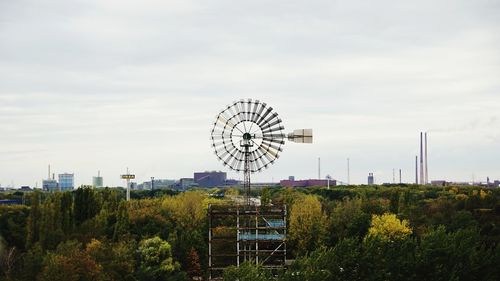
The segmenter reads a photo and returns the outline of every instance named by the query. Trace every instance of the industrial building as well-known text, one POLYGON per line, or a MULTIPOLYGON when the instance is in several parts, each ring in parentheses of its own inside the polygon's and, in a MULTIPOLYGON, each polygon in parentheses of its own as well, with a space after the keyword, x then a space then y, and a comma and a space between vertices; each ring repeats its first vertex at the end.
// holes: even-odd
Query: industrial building
POLYGON ((54 179, 46 179, 42 181, 42 190, 45 191, 50 192, 54 192, 59 190, 58 182, 54 179))
POLYGON ((58 175, 59 181, 59 187, 60 191, 74 190, 74 174, 64 173, 58 175))
POLYGON ((194 178, 181 178, 179 181, 179 188, 182 190, 186 190, 192 187, 199 186, 197 185, 199 184, 195 183, 194 178))
POLYGON ((227 176, 226 172, 208 171, 204 171, 206 172, 195 172, 194 175, 194 182, 198 184, 201 187, 211 188, 214 187, 222 186, 226 185, 227 176))
POLYGON ((370 185, 374 185, 375 181, 374 182, 374 177, 373 173, 369 173, 368 177, 368 181, 367 184, 370 185))
POLYGON ((93 182, 92 180, 93 184, 92 185, 96 188, 102 188, 103 186, 103 178, 100 174, 100 171, 98 171, 98 175, 95 177, 93 177, 93 182))

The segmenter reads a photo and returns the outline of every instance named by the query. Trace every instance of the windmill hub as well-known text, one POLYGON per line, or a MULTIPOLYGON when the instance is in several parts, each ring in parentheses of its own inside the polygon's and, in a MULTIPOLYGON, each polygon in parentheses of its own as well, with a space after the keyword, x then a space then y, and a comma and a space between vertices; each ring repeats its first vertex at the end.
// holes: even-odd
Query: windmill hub
POLYGON ((252 137, 250 133, 244 133, 243 135, 243 139, 248 141, 252 139, 252 137))

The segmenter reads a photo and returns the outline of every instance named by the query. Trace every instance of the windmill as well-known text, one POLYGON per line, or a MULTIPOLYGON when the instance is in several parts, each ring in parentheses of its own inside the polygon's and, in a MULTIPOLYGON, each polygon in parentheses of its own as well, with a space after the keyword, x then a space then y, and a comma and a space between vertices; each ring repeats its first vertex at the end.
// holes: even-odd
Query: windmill
POLYGON ((222 161, 224 165, 235 171, 244 173, 244 187, 246 198, 246 203, 250 205, 250 179, 251 173, 259 172, 271 165, 278 159, 286 140, 298 143, 312 143, 312 129, 300 129, 286 135, 284 133, 284 127, 281 120, 273 109, 265 103, 258 100, 247 99, 234 102, 222 110, 216 117, 211 133, 212 145, 215 151, 216 156, 222 161))

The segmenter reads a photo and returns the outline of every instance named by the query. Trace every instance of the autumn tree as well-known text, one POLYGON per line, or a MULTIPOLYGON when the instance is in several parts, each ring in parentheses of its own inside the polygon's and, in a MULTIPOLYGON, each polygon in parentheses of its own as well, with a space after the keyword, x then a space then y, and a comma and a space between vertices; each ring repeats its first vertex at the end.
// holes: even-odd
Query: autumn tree
POLYGON ((370 227, 368 231, 367 237, 372 237, 380 239, 384 241, 391 241, 395 240, 402 239, 412 234, 412 230, 409 226, 408 220, 401 220, 397 218, 395 214, 387 213, 381 215, 373 215, 370 227))
POLYGON ((191 248, 191 249, 188 256, 188 261, 187 270, 186 270, 188 275, 191 279, 199 277, 203 274, 202 273, 198 252, 193 248, 191 248))
POLYGON ((299 256, 315 249, 323 244, 325 239, 327 223, 326 215, 323 213, 321 204, 317 196, 311 195, 306 196, 298 199, 293 205, 290 211, 290 238, 296 245, 299 256))
POLYGON ((84 281, 99 280, 101 272, 101 266, 91 257, 87 253, 81 249, 81 244, 76 241, 67 241, 60 244, 55 252, 49 252, 45 259, 43 268, 37 279, 40 281, 84 281))

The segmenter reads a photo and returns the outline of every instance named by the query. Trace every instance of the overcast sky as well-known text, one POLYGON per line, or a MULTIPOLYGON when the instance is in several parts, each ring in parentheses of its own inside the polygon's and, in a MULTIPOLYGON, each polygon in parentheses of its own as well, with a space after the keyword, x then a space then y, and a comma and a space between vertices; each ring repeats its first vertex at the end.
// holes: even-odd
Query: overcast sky
POLYGON ((54 173, 75 172, 76 184, 89 184, 99 169, 107 186, 124 185, 119 176, 128 166, 141 182, 150 178, 169 178, 192 177, 193 171, 222 170, 237 179, 243 176, 223 168, 211 149, 209 135, 216 115, 225 105, 242 98, 260 99, 275 108, 288 131, 298 128, 313 128, 315 136, 313 145, 287 143, 279 160, 267 170, 252 177, 256 181, 277 181, 293 174, 297 179, 317 177, 317 157, 322 159, 322 178, 327 174, 343 182, 347 177, 346 158, 351 161, 351 183, 365 183, 369 172, 375 173, 376 182, 392 182, 392 169, 403 169, 403 181, 414 181, 414 158, 418 151, 420 130, 429 131, 429 179, 468 180, 500 179, 500 0, 344 1, 291 0, 213 1, 128 1, 92 0, 72 1, 0 0, 0 185, 35 185, 47 177, 47 164, 52 164, 54 173))

